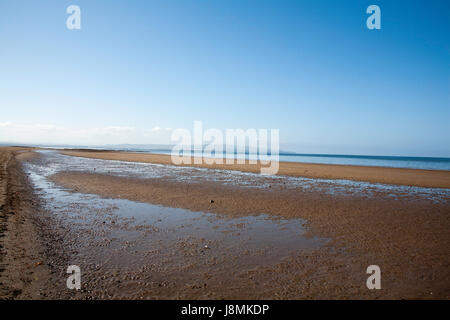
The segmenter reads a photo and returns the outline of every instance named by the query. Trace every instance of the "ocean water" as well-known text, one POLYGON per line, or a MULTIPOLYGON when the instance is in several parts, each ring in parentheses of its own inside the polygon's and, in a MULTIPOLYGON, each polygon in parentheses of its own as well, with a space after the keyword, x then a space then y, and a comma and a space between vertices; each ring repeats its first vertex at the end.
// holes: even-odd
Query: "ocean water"
POLYGON ((375 166, 386 167, 409 168, 436 170, 450 170, 450 158, 424 157, 385 156, 375 156, 353 155, 329 155, 325 154, 321 155, 313 154, 304 154, 286 155, 280 154, 280 161, 302 162, 307 163, 335 164, 348 165, 375 166))
MULTIPOLYGON (((314 154, 305 154, 285 152, 280 152, 279 157, 280 161, 307 163, 332 164, 345 165, 374 166, 386 167, 405 168, 436 170, 450 170, 450 158, 444 157, 422 157, 400 156, 383 156, 361 155, 314 154)), ((51 146, 50 148, 60 149, 65 148, 74 148, 124 151, 148 153, 171 154, 171 149, 164 147, 141 147, 126 145, 109 145, 107 146, 51 146)), ((243 153, 241 154, 222 154, 214 155, 217 157, 254 159, 258 158, 256 154, 243 153)), ((193 152, 192 155, 197 156, 201 156, 202 152, 193 152)), ((42 147, 50 147, 48 146, 39 146, 42 147)))

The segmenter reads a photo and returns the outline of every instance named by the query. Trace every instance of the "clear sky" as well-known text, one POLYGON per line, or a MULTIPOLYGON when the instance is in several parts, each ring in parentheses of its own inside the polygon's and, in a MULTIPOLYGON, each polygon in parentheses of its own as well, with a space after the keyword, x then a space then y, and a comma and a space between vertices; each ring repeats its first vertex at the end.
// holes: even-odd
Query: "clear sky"
POLYGON ((372 0, 320 1, 202 0, 118 1, 81 0, 29 1, 0 1, 0 142, 92 144, 123 143, 169 143, 170 128, 192 128, 194 120, 202 120, 205 128, 280 128, 281 149, 301 152, 399 155, 450 156, 450 1, 386 1, 372 0), (81 30, 68 30, 66 8, 73 3, 81 7, 81 30), (366 8, 374 3, 381 8, 381 30, 368 30, 366 8))

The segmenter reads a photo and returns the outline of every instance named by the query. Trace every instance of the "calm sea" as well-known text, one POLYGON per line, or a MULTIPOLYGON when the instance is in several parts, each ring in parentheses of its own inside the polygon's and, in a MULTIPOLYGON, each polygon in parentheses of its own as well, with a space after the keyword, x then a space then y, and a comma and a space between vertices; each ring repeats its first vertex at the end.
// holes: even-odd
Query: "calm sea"
POLYGON ((353 155, 305 154, 296 154, 294 155, 280 155, 280 161, 286 161, 310 163, 334 164, 351 165, 374 166, 388 167, 409 168, 421 169, 442 170, 450 170, 450 158, 424 157, 387 156, 375 156, 353 155))

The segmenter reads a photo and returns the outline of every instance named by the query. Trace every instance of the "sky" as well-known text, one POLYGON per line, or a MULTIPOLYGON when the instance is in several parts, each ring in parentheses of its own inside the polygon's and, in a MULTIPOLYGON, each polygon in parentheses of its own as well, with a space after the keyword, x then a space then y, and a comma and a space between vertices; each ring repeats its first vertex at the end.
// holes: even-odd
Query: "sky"
POLYGON ((280 129, 280 149, 307 153, 365 154, 373 155, 450 156, 450 3, 446 1, 395 1, 363 0, 329 1, 200 0, 120 1, 80 0, 28 1, 0 1, 0 142, 40 144, 157 144, 170 143, 171 132, 176 128, 192 129, 195 120, 203 121, 203 128, 234 129, 280 129), (374 3, 381 8, 381 30, 368 30, 366 8, 374 3), (77 4, 81 10, 81 30, 68 30, 66 8, 77 4))

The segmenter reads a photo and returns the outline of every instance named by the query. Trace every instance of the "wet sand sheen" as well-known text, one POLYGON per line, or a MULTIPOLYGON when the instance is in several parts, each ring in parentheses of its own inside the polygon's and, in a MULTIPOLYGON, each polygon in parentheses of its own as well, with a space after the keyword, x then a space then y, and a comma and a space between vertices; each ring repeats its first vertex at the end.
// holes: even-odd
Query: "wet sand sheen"
MULTIPOLYGON (((212 246, 206 243, 215 242, 227 247, 236 246, 235 250, 259 251, 264 253, 264 262, 269 264, 278 259, 289 256, 297 250, 318 248, 326 239, 303 238, 305 221, 301 219, 276 219, 265 214, 261 214, 235 218, 229 218, 225 216, 191 211, 179 208, 173 208, 114 198, 101 198, 92 194, 88 195, 59 188, 47 180, 46 171, 35 165, 26 165, 26 171, 36 188, 40 190, 40 195, 50 203, 49 208, 57 215, 76 205, 81 217, 88 217, 90 211, 101 212, 103 208, 110 208, 106 210, 112 215, 117 216, 117 221, 128 220, 127 225, 135 230, 147 230, 158 236, 165 235, 159 239, 153 239, 154 243, 163 240, 166 247, 170 247, 176 241, 186 237, 196 237, 206 242, 197 249, 205 249, 204 244, 209 249, 218 250, 212 246), (269 248, 276 248, 275 252, 269 248)), ((120 237, 127 238, 126 231, 120 237)), ((242 253, 236 252, 239 257, 242 253)))
MULTIPOLYGON (((314 164, 287 162, 280 162, 278 175, 282 175, 300 177, 326 179, 341 179, 379 183, 413 186, 437 188, 450 188, 450 171, 379 167, 338 165, 314 164)), ((107 151, 64 150, 59 152, 63 154, 80 157, 137 162, 172 165, 172 163, 170 155, 133 153, 129 152, 107 151)), ((259 173, 261 168, 260 164, 253 165, 248 163, 244 165, 234 164, 221 164, 208 165, 204 164, 182 165, 185 166, 242 171, 247 172, 259 173)))
MULTIPOLYGON (((377 185, 353 182, 311 180, 284 176, 262 178, 258 175, 235 172, 71 157, 41 150, 35 157, 25 154, 18 155, 29 176, 15 172, 11 179, 23 178, 32 182, 42 204, 29 212, 44 228, 34 241, 44 243, 46 253, 40 259, 52 272, 47 285, 39 285, 41 297, 69 296, 73 298, 191 299, 300 299, 449 298, 449 284, 450 200, 449 190, 377 185), (83 292, 56 291, 66 280, 65 270, 69 264, 81 264, 83 272, 83 292), (380 265, 382 272, 382 290, 367 290, 366 285, 366 267, 373 264, 380 265), (154 204, 162 204, 173 208, 158 207, 154 204)), ((26 203, 16 203, 15 211, 20 213, 26 203)), ((22 191, 21 198, 27 200, 29 191, 22 191)))
POLYGON ((64 170, 68 164, 63 162, 57 167, 53 166, 58 160, 63 161, 68 159, 49 153, 41 153, 45 156, 38 160, 25 163, 24 167, 40 197, 46 204, 44 208, 51 211, 62 224, 64 228, 76 234, 77 241, 67 246, 75 249, 69 259, 69 263, 77 265, 83 270, 91 270, 84 277, 91 294, 101 298, 103 288, 113 297, 173 298, 185 295, 184 290, 190 292, 187 297, 206 297, 210 295, 229 295, 237 291, 246 292, 251 285, 246 274, 264 268, 271 268, 299 252, 310 253, 326 244, 327 240, 313 237, 305 237, 304 221, 300 219, 279 219, 262 214, 236 218, 134 202, 123 199, 102 198, 95 195, 64 190, 52 183, 47 177, 55 171, 64 170), (101 279, 105 274, 112 275, 117 286, 104 288, 101 279), (172 289, 164 288, 167 283, 171 283, 172 289), (129 280, 140 280, 135 282, 132 286, 129 280))
POLYGON ((222 172, 187 170, 188 179, 179 178, 183 170, 176 171, 174 180, 168 173, 154 175, 153 169, 166 167, 141 166, 124 162, 105 163, 107 173, 95 173, 92 168, 94 164, 102 168, 102 159, 95 163, 86 158, 91 168, 83 171, 80 165, 72 172, 67 157, 66 170, 52 175, 51 180, 72 190, 106 196, 160 204, 192 210, 225 214, 231 217, 241 217, 261 212, 288 219, 305 219, 308 223, 309 235, 332 239, 327 246, 312 253, 300 252, 275 267, 256 272, 259 277, 275 277, 281 282, 273 285, 272 289, 284 298, 303 297, 380 297, 387 298, 430 297, 430 291, 434 295, 446 296, 448 287, 448 275, 449 251, 446 245, 450 239, 448 231, 450 224, 449 214, 450 192, 445 189, 421 189, 417 192, 413 187, 386 188, 381 186, 363 184, 353 189, 353 185, 318 181, 312 184, 308 181, 283 178, 277 183, 273 183, 277 178, 261 178, 257 175, 242 175, 237 173, 231 180, 217 178, 222 172), (369 292, 365 286, 365 269, 372 264, 376 264, 389 271, 384 277, 386 291, 381 292, 369 292), (140 177, 128 173, 141 170, 140 177), (264 182, 265 188, 256 187, 264 182), (326 184, 325 189, 319 186, 326 184))

